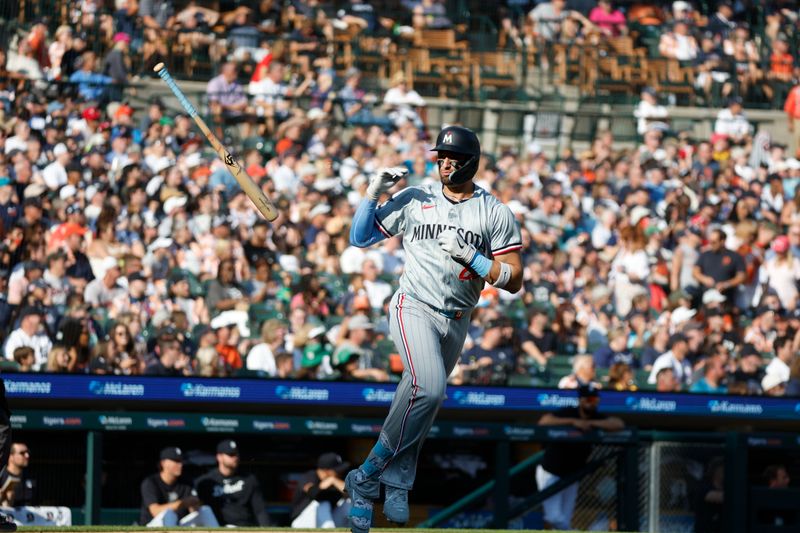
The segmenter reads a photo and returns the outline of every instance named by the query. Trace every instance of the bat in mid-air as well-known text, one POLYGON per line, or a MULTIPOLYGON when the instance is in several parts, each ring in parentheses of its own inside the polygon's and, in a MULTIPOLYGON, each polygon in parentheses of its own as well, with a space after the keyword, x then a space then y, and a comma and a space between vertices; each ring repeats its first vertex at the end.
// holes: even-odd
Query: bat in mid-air
POLYGON ((278 212, 275 206, 247 173, 240 163, 235 159, 209 128, 192 104, 188 100, 162 62, 155 65, 154 70, 169 87, 183 107, 195 122, 231 173, 237 181, 245 193, 267 220, 272 221, 277 218, 278 212))

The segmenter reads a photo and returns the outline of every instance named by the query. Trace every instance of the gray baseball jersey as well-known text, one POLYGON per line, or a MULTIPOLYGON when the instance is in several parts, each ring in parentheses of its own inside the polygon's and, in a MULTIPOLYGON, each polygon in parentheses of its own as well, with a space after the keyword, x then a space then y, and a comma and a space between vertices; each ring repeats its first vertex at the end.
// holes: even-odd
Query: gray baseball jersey
MULTIPOLYGON (((404 370, 378 441, 363 464, 348 475, 350 481, 367 500, 378 499, 380 484, 409 491, 414 485, 419 453, 445 396, 447 380, 461 353, 469 324, 469 312, 476 305, 485 282, 438 247, 438 236, 444 229, 455 228, 464 239, 489 258, 521 249, 520 231, 511 211, 492 195, 476 186, 472 198, 455 203, 444 196, 441 184, 405 188, 375 210, 375 220, 381 231, 388 236, 402 234, 406 255, 406 262, 400 285, 389 306, 390 334, 404 362, 404 370)), ((359 514, 350 513, 352 519, 371 515, 371 510, 353 505, 359 514)))
POLYGON ((439 232, 454 227, 464 239, 489 258, 521 249, 520 230, 510 209, 489 193, 476 186, 472 197, 457 203, 445 197, 440 183, 404 188, 376 209, 376 220, 379 227, 388 237, 403 233, 403 245, 406 251, 406 263, 400 281, 400 290, 437 309, 448 311, 469 311, 476 305, 485 281, 455 261, 438 246, 439 232))

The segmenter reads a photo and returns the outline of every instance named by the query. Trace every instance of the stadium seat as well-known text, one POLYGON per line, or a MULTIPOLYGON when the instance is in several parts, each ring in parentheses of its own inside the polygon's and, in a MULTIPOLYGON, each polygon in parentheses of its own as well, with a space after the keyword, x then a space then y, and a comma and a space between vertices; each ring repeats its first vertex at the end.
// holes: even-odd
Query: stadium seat
POLYGON ((691 67, 682 65, 679 61, 673 59, 659 58, 654 58, 647 61, 647 67, 650 84, 659 92, 668 93, 685 96, 689 104, 693 105, 695 100, 694 71, 691 67))
POLYGON ((519 63, 514 52, 480 52, 475 54, 474 62, 476 66, 473 73, 473 81, 478 89, 482 100, 491 95, 497 98, 498 90, 503 95, 507 95, 510 89, 513 94, 519 86, 517 66, 519 63))
POLYGON ((248 314, 251 321, 259 326, 255 329, 260 329, 260 327, 266 320, 274 319, 285 320, 286 318, 285 313, 277 308, 271 303, 263 303, 259 304, 251 304, 248 309, 248 314))
POLYGON ((633 116, 633 112, 631 109, 629 113, 625 111, 615 112, 610 118, 609 129, 613 132, 615 140, 622 142, 637 142, 640 137, 637 131, 637 119, 633 116))
POLYGON ((357 43, 357 37, 361 30, 360 26, 353 24, 349 24, 345 30, 334 29, 333 41, 334 51, 333 55, 334 63, 334 67, 339 75, 343 75, 350 68, 354 66, 354 52, 353 45, 357 43))
POLYGON ((602 106, 595 103, 588 103, 585 101, 580 104, 574 116, 574 121, 570 137, 571 141, 592 142, 595 138, 598 127, 599 120, 604 114, 602 106))
POLYGON ((458 108, 457 119, 458 123, 479 133, 483 131, 484 117, 484 108, 481 106, 475 106, 463 105, 458 108))
POLYGON ((553 141, 555 144, 555 150, 557 154, 560 150, 560 140, 563 116, 563 97, 556 94, 542 95, 535 116, 535 120, 533 128, 533 139, 538 141, 545 140, 553 141))
POLYGON ((548 361, 547 370, 555 377, 559 378, 569 374, 572 372, 572 357, 565 355, 555 355, 548 361))

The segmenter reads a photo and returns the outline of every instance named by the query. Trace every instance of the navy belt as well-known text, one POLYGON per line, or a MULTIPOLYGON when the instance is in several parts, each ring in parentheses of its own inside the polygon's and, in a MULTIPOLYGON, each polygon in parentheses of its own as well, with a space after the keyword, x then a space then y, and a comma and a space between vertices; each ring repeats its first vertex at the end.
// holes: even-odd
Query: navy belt
POLYGON ((465 315, 465 311, 461 310, 448 311, 437 308, 423 301, 411 294, 405 293, 406 295, 419 302, 427 306, 435 312, 449 319, 455 320, 459 320, 465 315))
POLYGON ((449 319, 456 320, 461 319, 464 315, 464 311, 460 310, 454 311, 449 311, 443 310, 430 306, 434 311, 443 316, 449 319))

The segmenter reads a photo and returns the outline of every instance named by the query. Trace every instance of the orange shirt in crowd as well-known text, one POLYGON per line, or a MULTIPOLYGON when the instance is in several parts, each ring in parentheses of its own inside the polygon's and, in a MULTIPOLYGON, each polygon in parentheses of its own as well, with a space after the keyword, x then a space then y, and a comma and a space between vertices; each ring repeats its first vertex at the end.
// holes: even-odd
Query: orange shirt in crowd
POLYGON ((784 106, 784 110, 787 114, 789 119, 800 119, 800 85, 793 87, 788 96, 784 106))
POLYGON ((241 356, 236 347, 223 344, 217 344, 216 349, 220 356, 225 362, 228 367, 235 370, 242 368, 243 364, 241 356))
POLYGON ((774 74, 778 74, 786 77, 790 79, 793 72, 793 56, 788 53, 782 54, 777 52, 773 52, 770 57, 770 72, 774 74))

